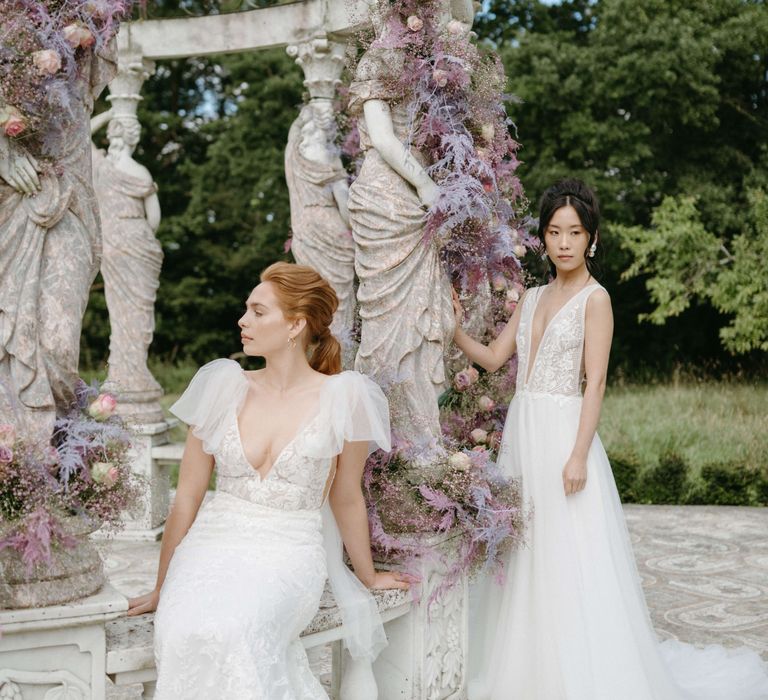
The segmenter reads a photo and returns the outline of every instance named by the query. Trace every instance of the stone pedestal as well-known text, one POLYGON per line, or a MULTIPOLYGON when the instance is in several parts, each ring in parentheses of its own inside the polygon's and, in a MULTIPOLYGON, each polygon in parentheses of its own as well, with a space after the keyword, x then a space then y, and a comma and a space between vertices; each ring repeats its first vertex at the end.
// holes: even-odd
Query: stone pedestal
POLYGON ((170 446, 169 434, 176 421, 164 421, 152 424, 130 426, 135 434, 135 446, 132 451, 132 469, 145 480, 145 497, 134 511, 125 515, 125 528, 114 535, 107 534, 117 540, 130 541, 155 541, 161 538, 170 503, 169 462, 159 457, 163 450, 170 446))
POLYGON ((2 633, 0 640, 0 697, 21 698, 29 700, 106 700, 105 660, 106 656, 105 623, 123 614, 127 607, 127 599, 107 584, 96 594, 65 605, 19 610, 0 611, 0 626, 2 633))
POLYGON ((455 557, 449 536, 423 536, 431 551, 443 552, 444 560, 436 558, 422 560, 418 573, 422 581, 419 601, 413 605, 410 613, 389 622, 386 627, 389 643, 373 665, 380 698, 387 700, 391 698, 406 698, 410 700, 467 700, 468 606, 468 581, 465 577, 430 603, 431 599, 442 583, 447 569, 455 557))

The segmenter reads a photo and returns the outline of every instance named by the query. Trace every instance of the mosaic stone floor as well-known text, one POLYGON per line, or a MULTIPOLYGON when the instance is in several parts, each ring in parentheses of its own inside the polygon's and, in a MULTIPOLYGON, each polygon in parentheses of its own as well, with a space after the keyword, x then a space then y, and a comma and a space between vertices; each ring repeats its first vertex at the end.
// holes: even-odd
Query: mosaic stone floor
MULTIPOLYGON (((636 557, 654 626, 661 639, 673 637, 698 644, 721 643, 727 646, 746 645, 755 649, 768 661, 768 508, 693 506, 658 506, 626 505, 625 511, 636 557)), ((102 543, 108 575, 113 585, 126 595, 131 596, 147 591, 154 583, 160 543, 113 543, 102 543)), ((314 661, 318 673, 326 675, 328 661, 327 654, 319 653, 314 661)))

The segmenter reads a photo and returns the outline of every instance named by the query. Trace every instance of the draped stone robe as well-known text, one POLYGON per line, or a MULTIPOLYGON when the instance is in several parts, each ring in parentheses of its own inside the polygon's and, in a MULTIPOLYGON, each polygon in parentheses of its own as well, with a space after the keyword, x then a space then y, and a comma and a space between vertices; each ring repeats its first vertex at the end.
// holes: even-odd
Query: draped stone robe
POLYGON ((163 258, 162 248, 147 219, 145 199, 156 192, 157 188, 148 172, 144 178, 121 170, 101 151, 93 148, 94 182, 100 205, 103 236, 103 257, 101 265, 111 329, 108 380, 129 400, 137 396, 151 398, 161 395, 162 390, 147 368, 147 358, 155 327, 154 308, 163 258))
MULTIPOLYGON (((89 119, 95 98, 114 75, 116 67, 115 41, 97 53, 86 51, 80 60, 77 97, 71 101, 68 127, 55 145, 55 152, 45 157, 51 164, 40 177, 42 189, 34 198, 20 194, 0 178, 0 422, 14 423, 28 436, 46 441, 50 436, 56 412, 64 411, 73 397, 72 389, 77 378, 81 326, 91 284, 99 268, 101 241, 98 208, 92 185, 89 119)), ((32 135, 22 143, 39 162, 44 162, 41 135, 32 135)))
MULTIPOLYGON (((359 115, 360 144, 365 154, 361 171, 350 189, 349 211, 355 246, 355 266, 359 281, 358 298, 361 323, 361 342, 354 368, 366 374, 381 374, 397 380, 398 386, 391 398, 393 426, 402 439, 415 445, 439 441, 441 434, 436 396, 444 389, 445 373, 444 352, 452 337, 454 328, 450 284, 440 262, 437 241, 424 243, 425 212, 413 186, 391 168, 373 146, 362 114, 364 103, 371 99, 384 100, 390 105, 394 134, 405 144, 408 138, 407 98, 394 93, 386 79, 402 71, 402 59, 396 50, 370 48, 360 61, 355 78, 350 87, 350 112, 359 115)), ((425 165, 424 156, 412 148, 412 154, 425 165)))

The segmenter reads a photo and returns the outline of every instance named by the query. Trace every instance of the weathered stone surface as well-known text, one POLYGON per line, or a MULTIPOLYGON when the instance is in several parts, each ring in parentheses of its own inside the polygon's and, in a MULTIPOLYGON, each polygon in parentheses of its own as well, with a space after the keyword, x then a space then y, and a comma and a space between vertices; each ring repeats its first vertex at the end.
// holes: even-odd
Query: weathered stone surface
POLYGON ((90 142, 88 121, 95 98, 113 75, 116 58, 109 45, 96 53, 84 52, 80 61, 78 90, 70 105, 71 118, 60 133, 46 135, 46 154, 40 133, 25 139, 23 146, 0 135, 0 158, 16 167, 32 167, 30 157, 42 162, 45 154, 52 167, 40 170, 40 191, 33 196, 22 194, 0 177, 0 383, 7 391, 0 389, 0 423, 14 423, 29 437, 43 441, 50 439, 56 413, 67 409, 73 398, 73 388, 77 379, 81 325, 91 284, 98 270, 101 253, 101 238, 97 204, 91 181, 90 142))
POLYGON ((88 536, 98 525, 82 518, 71 517, 64 521, 64 528, 78 540, 74 548, 54 547, 52 551, 52 563, 38 565, 30 573, 15 550, 7 549, 0 551, 0 609, 44 607, 66 603, 91 595, 100 589, 105 581, 104 569, 102 559, 88 536))

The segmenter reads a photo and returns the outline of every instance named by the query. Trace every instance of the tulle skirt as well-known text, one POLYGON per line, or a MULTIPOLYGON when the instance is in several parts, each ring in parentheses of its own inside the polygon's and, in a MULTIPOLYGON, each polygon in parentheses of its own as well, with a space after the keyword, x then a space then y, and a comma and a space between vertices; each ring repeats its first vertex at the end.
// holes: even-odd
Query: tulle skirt
POLYGON ((194 524, 173 555, 162 590, 155 621, 155 655, 159 674, 155 700, 327 700, 327 695, 311 672, 299 636, 317 612, 326 578, 326 561, 319 511, 287 511, 261 506, 220 491, 200 512, 194 524))
POLYGON ((755 700, 768 697, 768 673, 757 654, 746 650, 728 651, 721 647, 702 649, 677 642, 659 644, 651 624, 611 468, 599 437, 595 436, 587 459, 588 475, 585 490, 570 496, 565 496, 561 473, 575 442, 581 407, 581 398, 519 392, 510 405, 498 462, 507 475, 521 478, 524 498, 534 507, 526 547, 511 554, 503 587, 490 580, 479 581, 473 589, 470 613, 470 700, 755 700))

